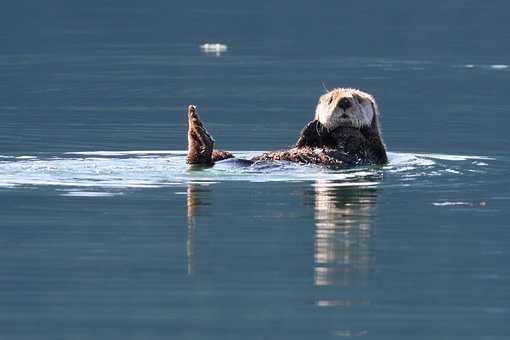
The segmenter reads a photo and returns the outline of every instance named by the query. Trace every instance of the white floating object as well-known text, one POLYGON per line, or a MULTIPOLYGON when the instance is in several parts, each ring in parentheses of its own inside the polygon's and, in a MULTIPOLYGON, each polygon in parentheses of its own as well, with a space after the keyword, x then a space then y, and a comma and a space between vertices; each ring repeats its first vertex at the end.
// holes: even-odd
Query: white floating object
POLYGON ((497 64, 489 66, 493 69, 500 70, 508 68, 508 65, 500 64, 497 64))
POLYGON ((200 47, 203 52, 208 53, 213 53, 218 56, 227 51, 228 49, 227 45, 218 43, 205 43, 207 44, 202 44, 200 47))
POLYGON ((450 202, 446 201, 448 202, 437 202, 431 203, 435 206, 470 206, 473 204, 466 202, 450 202))

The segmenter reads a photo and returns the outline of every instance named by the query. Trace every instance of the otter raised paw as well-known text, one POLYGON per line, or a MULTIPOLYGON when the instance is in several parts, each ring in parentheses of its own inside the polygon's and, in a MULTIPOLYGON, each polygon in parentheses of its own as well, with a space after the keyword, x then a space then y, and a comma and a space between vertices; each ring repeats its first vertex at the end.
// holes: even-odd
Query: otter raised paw
POLYGON ((205 128, 199 118, 196 106, 190 105, 188 108, 188 145, 187 162, 188 164, 203 165, 212 165, 217 161, 235 157, 229 152, 225 151, 213 150, 214 144, 215 141, 205 128))

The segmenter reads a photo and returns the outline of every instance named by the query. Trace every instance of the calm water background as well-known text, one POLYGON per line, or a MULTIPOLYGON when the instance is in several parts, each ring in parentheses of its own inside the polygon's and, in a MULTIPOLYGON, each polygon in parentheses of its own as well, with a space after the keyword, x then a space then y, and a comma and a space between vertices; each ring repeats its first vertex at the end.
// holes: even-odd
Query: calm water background
POLYGON ((0 17, 0 192, 2 218, 0 229, 0 339, 308 339, 354 337, 373 339, 510 339, 509 200, 509 123, 510 35, 508 2, 452 1, 413 2, 405 1, 240 2, 230 1, 19 1, 3 2, 0 17), (352 173, 332 173, 309 169, 222 169, 188 172, 182 154, 163 151, 186 149, 186 105, 196 103, 219 148, 234 150, 271 150, 291 145, 302 126, 310 120, 319 94, 338 85, 364 88, 379 100, 384 139, 391 153, 391 164, 384 169, 365 169, 352 173), (198 46, 206 42, 226 43, 230 50, 221 56, 205 55, 198 46), (150 150, 154 153, 80 153, 84 151, 150 150))

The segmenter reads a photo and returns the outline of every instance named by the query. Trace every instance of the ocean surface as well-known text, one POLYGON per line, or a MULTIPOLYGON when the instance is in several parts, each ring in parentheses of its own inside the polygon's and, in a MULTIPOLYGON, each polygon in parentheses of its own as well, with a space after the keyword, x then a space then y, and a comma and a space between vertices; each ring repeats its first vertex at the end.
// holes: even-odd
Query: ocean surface
POLYGON ((22 0, 3 2, 0 23, 0 339, 341 339, 510 339, 510 139, 509 134, 510 47, 509 2, 437 1, 422 3, 403 1, 258 1, 48 1, 22 0), (360 88, 376 96, 381 112, 381 126, 390 161, 387 166, 336 170, 282 163, 240 167, 225 163, 194 171, 185 165, 187 105, 194 103, 218 147, 244 157, 293 145, 301 128, 312 118, 319 95, 339 85, 360 88), (225 43, 227 51, 209 54, 199 48, 204 43, 225 43))

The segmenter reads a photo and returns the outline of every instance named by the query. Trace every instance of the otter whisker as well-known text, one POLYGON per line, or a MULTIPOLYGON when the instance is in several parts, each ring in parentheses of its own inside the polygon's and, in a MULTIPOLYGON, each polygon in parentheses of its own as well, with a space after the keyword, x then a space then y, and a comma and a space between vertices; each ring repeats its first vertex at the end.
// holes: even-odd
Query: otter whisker
POLYGON ((315 127, 316 131, 319 136, 321 136, 321 132, 319 130, 318 124, 316 124, 315 127))
POLYGON ((326 92, 326 93, 330 92, 329 89, 328 90, 323 81, 321 81, 321 83, 323 87, 323 88, 326 92))

